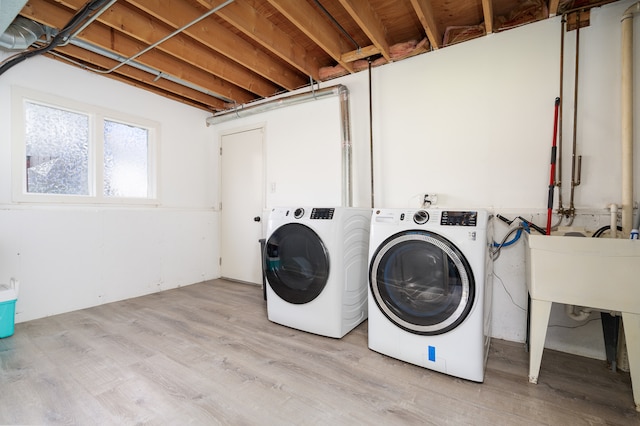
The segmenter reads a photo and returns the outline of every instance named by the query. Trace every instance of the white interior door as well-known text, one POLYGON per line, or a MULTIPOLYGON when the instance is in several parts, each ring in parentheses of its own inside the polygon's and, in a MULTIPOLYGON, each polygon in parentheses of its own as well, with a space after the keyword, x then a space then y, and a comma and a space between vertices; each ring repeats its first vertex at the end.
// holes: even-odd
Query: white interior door
POLYGON ((259 241, 262 236, 262 215, 264 203, 263 142, 263 129, 259 128, 223 135, 221 142, 221 276, 229 279, 258 284, 262 284, 261 255, 259 241))

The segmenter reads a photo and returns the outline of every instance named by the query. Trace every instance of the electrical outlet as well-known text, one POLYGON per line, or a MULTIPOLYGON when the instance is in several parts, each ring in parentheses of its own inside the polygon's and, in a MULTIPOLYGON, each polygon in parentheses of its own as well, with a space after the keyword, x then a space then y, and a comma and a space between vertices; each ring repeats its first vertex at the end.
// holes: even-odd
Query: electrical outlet
POLYGON ((428 207, 436 204, 437 202, 437 194, 429 194, 425 193, 423 196, 423 206, 428 207))

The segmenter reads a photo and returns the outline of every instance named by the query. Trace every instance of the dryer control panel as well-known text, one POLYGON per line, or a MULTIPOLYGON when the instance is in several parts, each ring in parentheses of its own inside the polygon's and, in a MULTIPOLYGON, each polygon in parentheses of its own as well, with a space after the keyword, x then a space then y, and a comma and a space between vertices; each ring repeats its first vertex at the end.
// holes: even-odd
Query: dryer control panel
POLYGON ((445 226, 470 226, 475 227, 477 224, 477 219, 478 213, 474 211, 443 211, 441 217, 440 225, 445 226))
POLYGON ((310 217, 310 219, 324 219, 329 220, 333 219, 334 211, 335 213, 335 208, 313 208, 310 217))

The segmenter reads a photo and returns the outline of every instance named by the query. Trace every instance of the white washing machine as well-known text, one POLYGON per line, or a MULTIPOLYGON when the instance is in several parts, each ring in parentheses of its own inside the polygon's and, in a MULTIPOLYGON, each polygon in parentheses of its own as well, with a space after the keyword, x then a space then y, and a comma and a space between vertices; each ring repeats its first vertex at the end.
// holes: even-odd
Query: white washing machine
POLYGON ((490 340, 490 321, 492 290, 492 261, 489 252, 492 242, 492 223, 488 212, 483 210, 397 209, 380 209, 373 212, 372 218, 369 259, 368 345, 370 349, 394 358, 453 376, 477 382, 483 381, 490 340))
POLYGON ((266 283, 267 311, 269 320, 282 325, 328 337, 341 338, 367 318, 368 297, 367 292, 368 244, 370 234, 371 210, 345 207, 319 208, 307 207, 281 207, 272 209, 268 219, 264 258, 264 270, 266 283))

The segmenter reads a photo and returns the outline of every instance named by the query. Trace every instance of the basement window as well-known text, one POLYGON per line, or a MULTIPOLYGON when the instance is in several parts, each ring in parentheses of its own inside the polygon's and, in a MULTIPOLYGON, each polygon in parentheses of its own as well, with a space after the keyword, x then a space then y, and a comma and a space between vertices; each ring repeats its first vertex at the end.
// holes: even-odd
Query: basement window
POLYGON ((129 197, 146 198, 148 194, 148 153, 149 129, 137 126, 104 119, 104 166, 103 195, 109 197, 129 197))
POLYGON ((14 109, 17 113, 14 122, 13 166, 14 199, 20 202, 105 203, 148 204, 156 202, 155 149, 156 123, 87 105, 32 92, 14 87, 14 109))
POLYGON ((90 117, 86 114, 56 108, 27 101, 24 105, 25 123, 25 168, 26 192, 32 194, 90 195, 89 172, 90 117))

